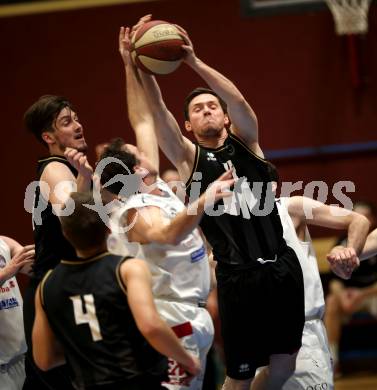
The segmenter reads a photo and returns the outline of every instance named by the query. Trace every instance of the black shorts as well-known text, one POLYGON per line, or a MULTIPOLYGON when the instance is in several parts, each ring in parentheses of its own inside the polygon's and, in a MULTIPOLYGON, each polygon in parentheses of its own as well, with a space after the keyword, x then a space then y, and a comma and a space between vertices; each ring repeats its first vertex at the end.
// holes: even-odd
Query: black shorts
POLYGON ((301 346, 302 333, 305 319, 304 308, 304 291, 302 271, 295 252, 288 246, 283 254, 279 256, 276 262, 268 262, 262 265, 258 261, 245 265, 230 265, 218 263, 216 271, 218 287, 219 312, 221 321, 221 330, 223 339, 226 365, 228 376, 235 379, 246 379, 254 377, 256 368, 269 364, 269 357, 273 354, 291 354, 299 350, 301 346))

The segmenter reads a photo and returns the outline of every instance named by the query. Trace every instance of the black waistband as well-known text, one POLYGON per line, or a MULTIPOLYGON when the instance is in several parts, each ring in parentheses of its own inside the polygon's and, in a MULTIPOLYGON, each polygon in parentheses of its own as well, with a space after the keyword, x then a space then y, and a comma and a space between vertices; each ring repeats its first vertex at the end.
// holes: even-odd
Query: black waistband
MULTIPOLYGON (((253 269, 257 269, 266 265, 257 260, 259 259, 254 259, 256 260, 252 260, 247 263, 241 264, 226 263, 224 262, 218 261, 217 266, 218 270, 232 271, 236 271, 234 272, 253 269)), ((290 251, 294 250, 288 246, 285 245, 281 247, 276 255, 272 255, 267 258, 261 260, 271 260, 276 258, 277 260, 275 261, 279 261, 279 258, 286 255, 287 253, 288 255, 290 251)))

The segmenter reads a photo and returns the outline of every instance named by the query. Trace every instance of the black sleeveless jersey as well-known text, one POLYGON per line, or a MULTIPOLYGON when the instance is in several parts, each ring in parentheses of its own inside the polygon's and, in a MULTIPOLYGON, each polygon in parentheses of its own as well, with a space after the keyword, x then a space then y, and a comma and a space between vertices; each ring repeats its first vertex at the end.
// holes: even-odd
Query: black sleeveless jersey
MULTIPOLYGON (((223 263, 246 264, 259 259, 272 259, 286 248, 282 227, 272 193, 268 171, 266 161, 250 151, 244 142, 230 132, 222 147, 214 149, 207 148, 197 145, 193 170, 190 178, 186 185, 186 190, 190 202, 205 191, 209 185, 228 169, 233 167, 238 178, 234 187, 232 200, 233 206, 229 206, 230 197, 226 201, 228 211, 217 216, 211 216, 206 212, 200 224, 206 238, 212 247, 215 259, 223 263)), ((218 207, 224 207, 224 202, 222 201, 215 205, 215 210, 219 210, 218 207)))
POLYGON ((73 381, 77 388, 82 389, 89 386, 110 384, 123 383, 141 376, 163 377, 167 369, 167 360, 150 346, 137 327, 128 304, 126 287, 123 283, 120 274, 120 265, 129 259, 105 253, 85 259, 64 260, 47 274, 41 285, 41 301, 50 324, 56 336, 63 346, 68 365, 72 373, 73 381))
MULTIPOLYGON (((33 214, 34 242, 35 242, 35 260, 33 268, 34 275, 37 279, 41 279, 48 270, 55 267, 59 263, 61 258, 72 258, 76 257, 75 251, 71 244, 66 239, 63 235, 60 222, 58 218, 53 212, 51 203, 46 200, 41 196, 40 187, 36 187, 33 214)), ((64 156, 52 156, 38 161, 37 170, 37 180, 39 181, 42 174, 47 165, 52 162, 59 162, 66 165, 72 172, 76 178, 77 172, 69 163, 64 156)))

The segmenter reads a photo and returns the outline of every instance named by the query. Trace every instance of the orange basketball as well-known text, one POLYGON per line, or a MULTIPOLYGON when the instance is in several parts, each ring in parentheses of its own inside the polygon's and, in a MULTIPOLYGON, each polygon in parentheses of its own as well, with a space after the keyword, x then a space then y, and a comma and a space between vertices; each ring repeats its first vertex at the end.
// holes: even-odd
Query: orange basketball
POLYGON ((168 22, 156 20, 146 23, 140 28, 136 32, 132 38, 131 55, 134 62, 139 68, 148 73, 155 74, 169 74, 178 68, 185 53, 181 46, 185 43, 179 32, 178 28, 168 22))

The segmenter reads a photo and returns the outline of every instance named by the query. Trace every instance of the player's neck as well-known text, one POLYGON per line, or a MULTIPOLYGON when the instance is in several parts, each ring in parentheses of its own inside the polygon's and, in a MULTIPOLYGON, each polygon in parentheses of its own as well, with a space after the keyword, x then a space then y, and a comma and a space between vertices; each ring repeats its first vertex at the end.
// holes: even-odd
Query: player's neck
POLYGON ((77 256, 81 258, 86 259, 107 251, 107 245, 105 241, 102 245, 98 246, 85 250, 76 250, 76 252, 77 256))
POLYGON ((49 148, 49 152, 51 156, 64 156, 64 151, 63 151, 56 145, 50 145, 49 148))
POLYGON ((220 133, 212 136, 205 136, 198 134, 195 135, 196 140, 200 146, 207 148, 215 149, 221 147, 224 143, 227 137, 228 137, 228 133, 226 129, 224 128, 220 133))

